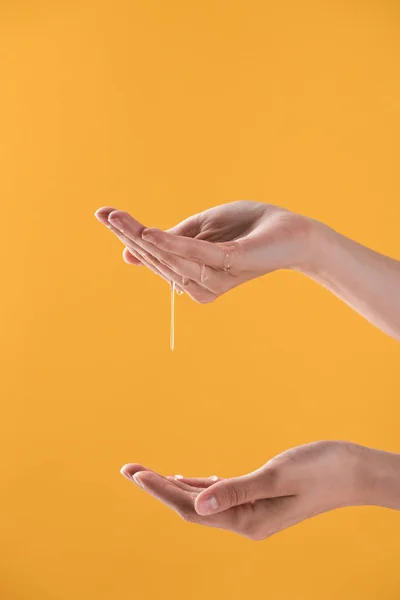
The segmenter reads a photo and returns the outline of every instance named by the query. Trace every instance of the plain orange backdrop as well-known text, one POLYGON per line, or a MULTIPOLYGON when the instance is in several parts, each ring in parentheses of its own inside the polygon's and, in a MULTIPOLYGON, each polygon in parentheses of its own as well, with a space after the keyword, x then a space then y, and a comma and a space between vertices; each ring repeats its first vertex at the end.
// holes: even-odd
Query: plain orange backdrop
POLYGON ((169 287, 151 273, 123 264, 120 243, 94 219, 93 212, 104 204, 128 210, 146 225, 165 227, 212 205, 243 198, 280 204, 319 219, 378 251, 400 258, 400 10, 397 1, 344 2, 235 0, 50 1, 3 0, 0 5, 0 174, 2 282, 1 305, 1 490, 0 600, 265 598, 315 600, 391 600, 400 597, 400 518, 397 512, 371 508, 347 509, 320 516, 257 544, 226 533, 188 525, 120 476, 119 467, 136 460, 167 474, 231 476, 252 470, 282 450, 311 440, 340 438, 399 452, 399 345, 375 329, 323 289, 298 274, 282 272, 254 281, 203 307, 184 297, 177 297, 176 351, 169 351, 169 287))

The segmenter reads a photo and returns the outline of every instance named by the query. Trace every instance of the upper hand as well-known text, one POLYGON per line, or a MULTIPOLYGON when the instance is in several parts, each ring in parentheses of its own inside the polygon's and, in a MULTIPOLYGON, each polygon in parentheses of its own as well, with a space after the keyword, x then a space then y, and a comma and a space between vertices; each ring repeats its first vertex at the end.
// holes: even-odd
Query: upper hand
POLYGON ((309 260, 312 225, 314 221, 276 206, 248 201, 239 201, 218 206, 188 218, 168 231, 146 228, 125 212, 109 208, 100 209, 96 214, 100 221, 109 226, 126 245, 123 259, 132 264, 142 263, 186 291, 197 302, 210 302, 222 294, 244 282, 269 272, 284 268, 300 268, 309 260))
POLYGON ((150 494, 174 510, 187 521, 213 527, 229 530, 254 540, 261 540, 313 516, 341 507, 372 502, 369 482, 375 478, 366 476, 368 464, 373 464, 375 459, 370 462, 370 453, 378 452, 351 443, 324 441, 296 447, 279 455, 254 472, 233 479, 203 478, 183 478, 179 476, 166 478, 137 464, 126 465, 121 472, 150 494))

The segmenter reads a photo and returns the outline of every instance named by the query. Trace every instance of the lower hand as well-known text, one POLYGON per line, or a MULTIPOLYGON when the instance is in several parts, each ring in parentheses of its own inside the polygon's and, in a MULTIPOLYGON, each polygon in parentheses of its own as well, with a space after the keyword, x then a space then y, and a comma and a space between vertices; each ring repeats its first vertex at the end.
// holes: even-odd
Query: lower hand
POLYGON ((344 442, 321 441, 297 447, 280 454, 255 471, 243 476, 229 479, 209 478, 185 478, 180 476, 164 477, 140 465, 134 464, 126 465, 121 471, 124 476, 138 484, 141 488, 173 510, 189 522, 231 531, 254 540, 261 540, 311 517, 342 507, 360 505, 377 505, 400 509, 400 455, 383 452, 344 442))

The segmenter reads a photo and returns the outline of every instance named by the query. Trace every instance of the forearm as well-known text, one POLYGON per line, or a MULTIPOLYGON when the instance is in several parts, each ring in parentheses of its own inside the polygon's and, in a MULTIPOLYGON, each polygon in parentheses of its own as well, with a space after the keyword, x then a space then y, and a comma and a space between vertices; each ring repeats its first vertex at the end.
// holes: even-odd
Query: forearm
POLYGON ((310 263, 300 270, 344 301, 373 324, 388 334, 400 340, 400 261, 382 255, 343 236, 329 228, 319 223, 315 223, 310 244, 312 248, 310 263))
POLYGON ((357 478, 357 485, 359 492, 360 504, 374 506, 379 506, 393 509, 400 510, 400 454, 382 451, 369 448, 360 447, 361 452, 357 478))

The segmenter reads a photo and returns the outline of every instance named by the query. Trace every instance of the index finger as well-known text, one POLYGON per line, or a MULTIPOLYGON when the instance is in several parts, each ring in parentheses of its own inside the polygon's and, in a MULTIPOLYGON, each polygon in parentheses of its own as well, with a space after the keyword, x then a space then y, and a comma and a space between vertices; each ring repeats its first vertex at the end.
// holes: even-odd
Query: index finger
POLYGON ((230 246, 210 242, 189 237, 176 235, 161 230, 147 228, 142 233, 142 239, 151 243, 157 247, 165 251, 198 263, 221 269, 227 269, 231 266, 232 254, 236 251, 232 243, 230 246))

